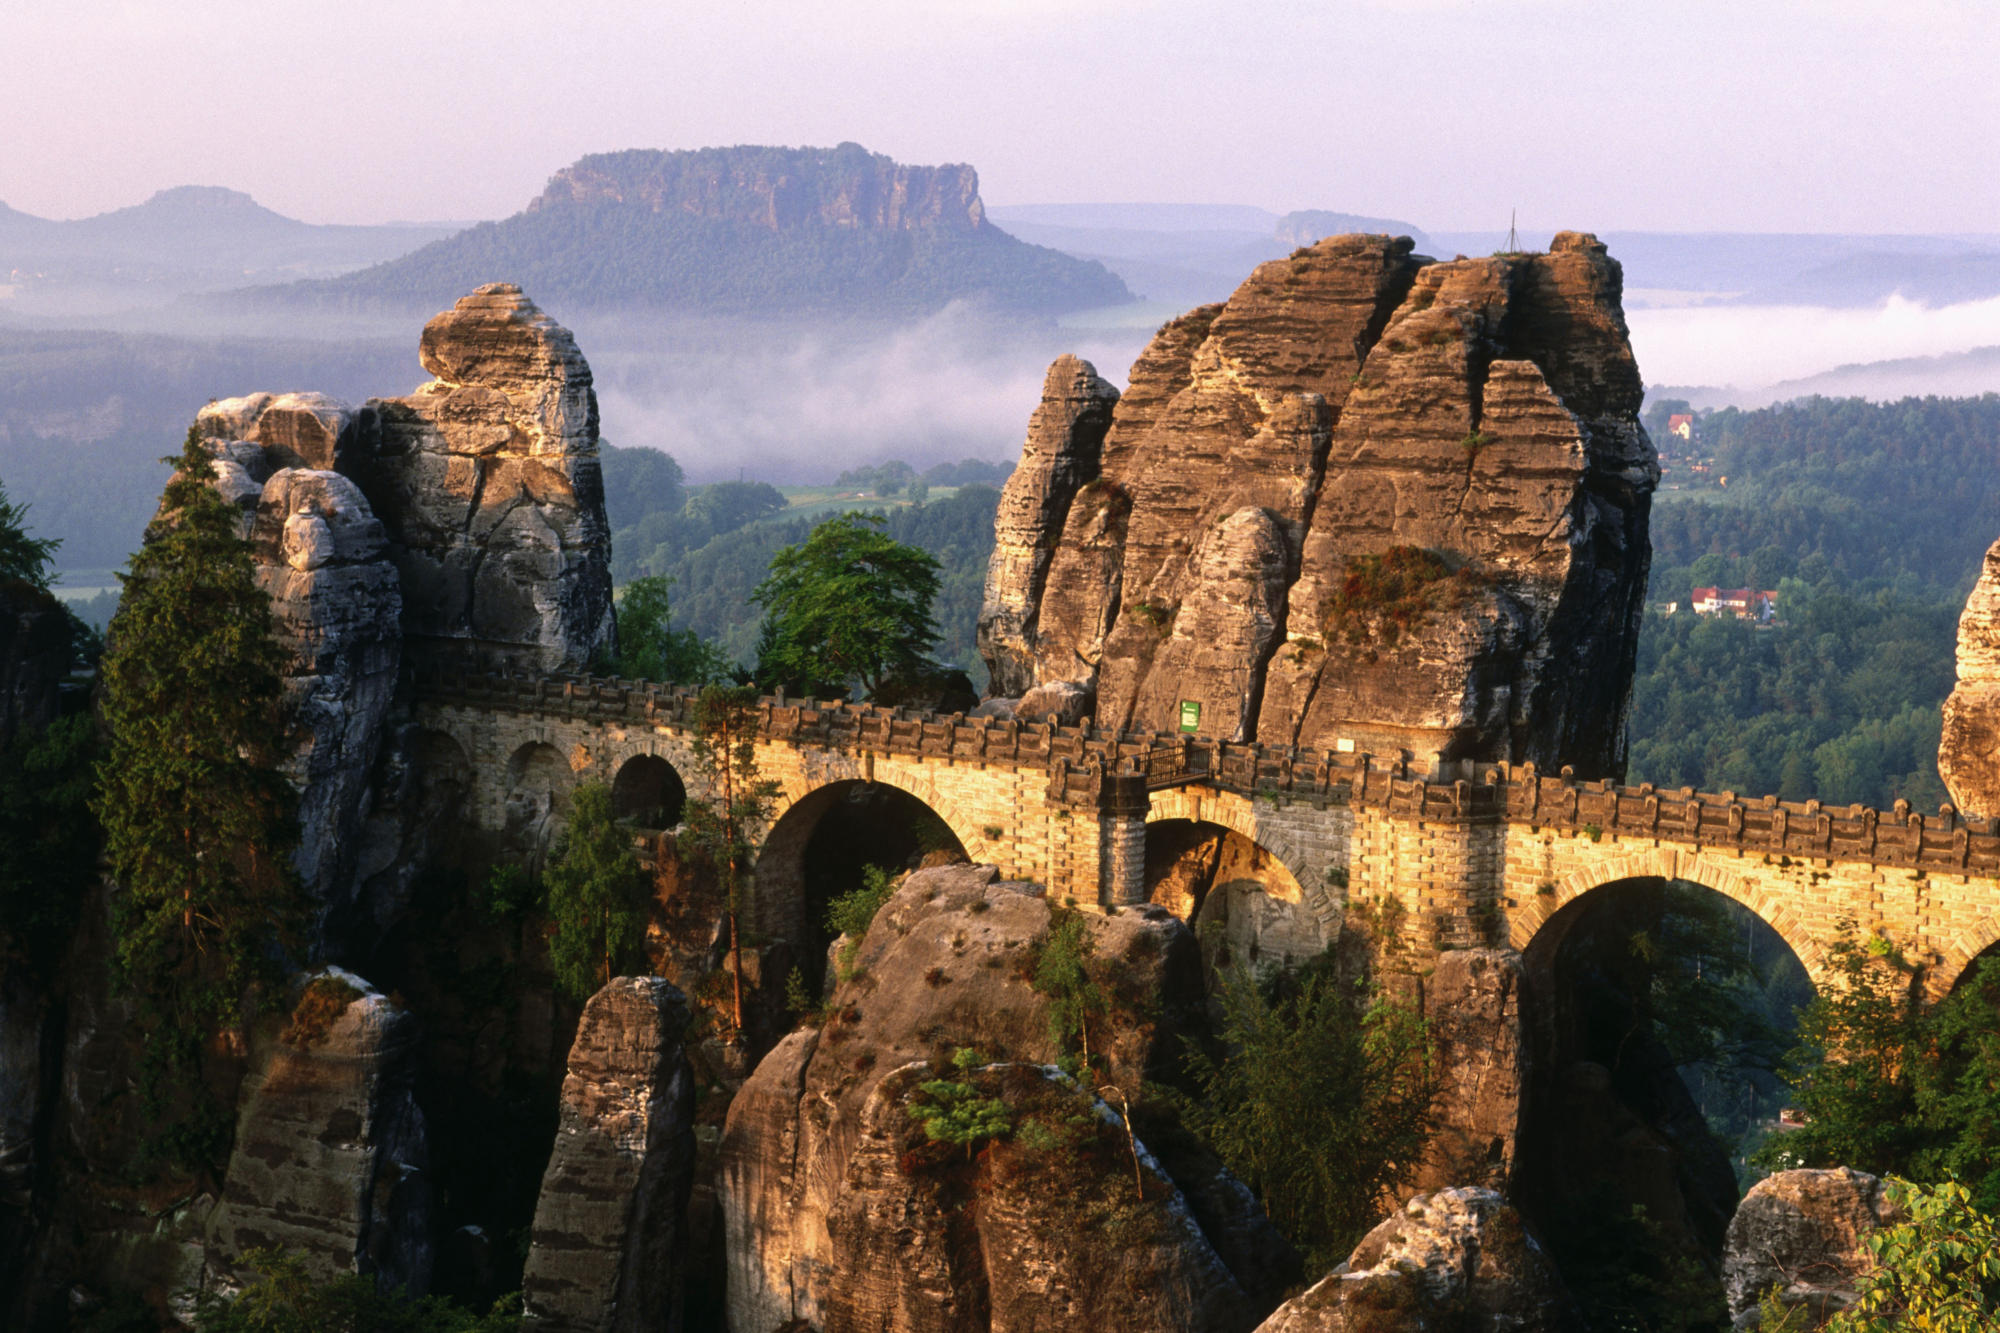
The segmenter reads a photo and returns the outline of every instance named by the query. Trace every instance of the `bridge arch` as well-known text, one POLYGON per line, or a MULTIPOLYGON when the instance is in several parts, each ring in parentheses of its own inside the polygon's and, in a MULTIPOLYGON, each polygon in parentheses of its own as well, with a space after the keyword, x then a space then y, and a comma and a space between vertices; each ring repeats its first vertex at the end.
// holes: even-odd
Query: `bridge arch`
POLYGON ((675 828, 681 821, 688 797, 686 784, 678 768, 665 758, 653 753, 638 753, 628 758, 616 768, 611 785, 612 809, 615 818, 632 821, 641 828, 664 830, 675 828))
POLYGON ((1296 963, 1321 954, 1332 940, 1322 909, 1286 855, 1267 844, 1268 830, 1259 830, 1247 802, 1200 801, 1172 791, 1147 812, 1144 887, 1148 900, 1173 912, 1197 932, 1206 966, 1212 971, 1235 964, 1296 963))
POLYGON ((937 801, 931 784, 897 775, 893 778, 838 777, 818 784, 783 801, 760 845, 752 874, 747 915, 755 932, 789 942, 801 952, 797 962, 810 981, 818 976, 829 937, 822 922, 827 899, 858 884, 863 863, 899 869, 933 853, 966 860, 969 842, 946 802, 937 801))
POLYGON ((1566 930, 1575 919, 1569 908, 1595 891, 1632 880, 1683 880, 1707 887, 1747 908, 1784 941, 1806 970, 1816 988, 1824 983, 1827 960, 1824 948, 1786 898, 1770 882, 1732 867, 1734 860, 1687 853, 1668 847, 1652 847, 1627 853, 1615 851, 1559 878, 1542 881, 1526 892, 1514 891, 1508 910, 1509 944, 1524 956, 1543 946, 1542 937, 1548 929, 1566 930))
POLYGON ((1941 948, 1939 960, 1926 979, 1926 990, 1929 1000, 1938 1001, 1951 994, 1975 962, 1983 955, 2000 954, 2000 914, 1986 916, 1950 938, 1941 948))
POLYGON ((1234 832, 1278 861, 1301 891, 1302 898, 1325 922, 1331 918, 1337 920, 1341 906, 1324 904, 1324 867, 1315 867, 1284 829, 1261 824, 1249 798, 1185 787, 1153 794, 1146 818, 1147 825, 1176 820, 1213 824, 1234 832))

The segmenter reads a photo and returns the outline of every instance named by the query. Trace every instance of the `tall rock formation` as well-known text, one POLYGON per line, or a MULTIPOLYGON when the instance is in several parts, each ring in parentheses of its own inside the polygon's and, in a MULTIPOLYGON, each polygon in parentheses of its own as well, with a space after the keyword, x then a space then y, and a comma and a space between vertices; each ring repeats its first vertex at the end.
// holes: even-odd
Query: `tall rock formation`
POLYGON ((1938 757, 1939 770, 1960 813, 1989 817, 2000 814, 2000 541, 1988 549, 1980 575, 1959 621, 1957 651, 1957 684, 1944 705, 1942 734, 1938 757))
POLYGON ((319 393, 260 393, 210 403, 195 422, 215 459, 215 488, 238 505, 288 658, 286 718, 295 736, 286 771, 301 794, 299 870, 326 911, 324 937, 335 943, 387 926, 438 831, 432 789, 438 764, 395 724, 396 691, 403 666, 580 671, 614 643, 608 536, 597 451, 598 417, 590 370, 571 335, 510 284, 489 284, 430 321, 423 330, 419 359, 436 378, 406 398, 369 401, 357 410, 319 393))
POLYGON ((208 1252, 211 1266, 240 1279, 235 1263, 251 1248, 279 1248, 299 1254, 317 1277, 353 1271, 377 1276, 383 1289, 402 1288, 419 1295, 428 1289, 431 1265, 429 1152, 422 1113, 414 1100, 418 1027, 413 1016, 351 974, 334 970, 309 980, 287 1029, 242 1082, 234 1146, 221 1196, 209 1221, 208 1252))
POLYGON ((541 671, 579 670, 613 642, 612 596, 598 444, 598 411, 590 371, 572 336, 509 283, 483 286, 425 325, 419 354, 436 379, 406 398, 373 401, 364 410, 363 446, 352 473, 385 525, 403 585, 405 635, 416 649, 541 671))
POLYGON ((685 1250, 684 1224, 694 1165, 693 1080, 681 1042, 690 1015, 680 990, 658 977, 616 977, 589 999, 580 1020, 562 1091, 560 1124, 536 1209, 523 1287, 526 1326, 556 1333, 673 1333, 681 1327, 681 1296, 685 1250))
POLYGON ((1067 354, 1053 362, 1046 376, 1042 401, 1031 418, 1021 462, 1007 480, 995 518, 996 543, 989 565, 979 628, 979 647, 990 668, 993 694, 1018 697, 1034 684, 1033 645, 1042 595, 1052 557, 1078 491, 1098 473, 1103 440, 1119 396, 1116 389, 1097 374, 1091 363, 1067 354))
MULTIPOLYGON (((1593 237, 1561 232, 1547 252, 1437 263, 1412 255, 1408 238, 1337 236, 1260 267, 1224 305, 1199 308, 1166 325, 1134 366, 1090 476, 1033 528, 1026 503, 1009 512, 1006 549, 1050 553, 1037 597, 988 595, 981 644, 1009 692, 1065 680, 1096 689, 1099 724, 1173 730, 1195 704, 1201 735, 1330 748, 1342 740, 1376 754, 1570 763, 1586 776, 1621 774, 1628 686, 1649 559, 1647 519, 1658 464, 1637 419, 1642 388, 1621 315, 1622 271, 1593 237)), ((1037 456, 1043 418, 1061 419, 1063 377, 1053 374, 1024 466, 1024 498, 1053 473, 1037 456)), ((1033 581, 995 576, 1000 591, 1033 581)))

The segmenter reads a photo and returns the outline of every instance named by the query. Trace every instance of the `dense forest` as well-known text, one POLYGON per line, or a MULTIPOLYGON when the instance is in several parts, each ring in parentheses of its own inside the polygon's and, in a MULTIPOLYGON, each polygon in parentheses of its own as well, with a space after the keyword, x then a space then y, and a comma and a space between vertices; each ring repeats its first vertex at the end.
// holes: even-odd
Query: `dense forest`
POLYGON ((1688 489, 1662 491, 1653 510, 1651 603, 1642 633, 1630 731, 1632 781, 1886 805, 1901 797, 1926 810, 1946 799, 1935 765, 1941 705, 1954 683, 1955 625, 1986 548, 2000 533, 2000 394, 1973 399, 1910 399, 1888 404, 1813 398, 1756 411, 1724 410, 1700 415, 1694 449, 1667 440, 1663 418, 1685 404, 1658 402, 1647 409, 1653 437, 1708 468, 1696 475, 1681 457, 1670 459, 1669 481, 1696 480, 1688 489), (1707 585, 1777 590, 1777 621, 1768 627, 1689 614, 1689 591, 1707 585))
MULTIPOLYGON (((686 489, 678 463, 658 450, 606 448, 604 452, 608 516, 613 528, 613 575, 621 585, 644 575, 669 577, 675 624, 716 643, 728 659, 748 665, 754 660, 762 615, 750 598, 779 549, 803 543, 814 525, 807 517, 784 518, 785 497, 763 482, 727 482, 686 489)), ((879 476, 897 479, 896 490, 952 486, 951 492, 907 506, 883 509, 887 536, 929 552, 939 561, 939 592, 934 609, 941 635, 935 655, 941 662, 965 669, 982 690, 987 676, 974 642, 999 493, 986 479, 1005 478, 1007 466, 967 460, 933 467, 922 473, 898 461, 868 470, 868 484, 879 484, 879 476)), ((864 510, 880 508, 863 499, 854 506, 864 510)))

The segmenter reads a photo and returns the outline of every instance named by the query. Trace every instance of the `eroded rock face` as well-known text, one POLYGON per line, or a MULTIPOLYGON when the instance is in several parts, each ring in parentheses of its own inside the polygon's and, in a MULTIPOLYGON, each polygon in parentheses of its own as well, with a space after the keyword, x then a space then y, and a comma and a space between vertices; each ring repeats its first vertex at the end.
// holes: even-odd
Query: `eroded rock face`
POLYGON ((210 1269, 241 1281, 240 1259, 248 1249, 275 1247, 299 1253, 316 1275, 375 1274, 383 1290, 400 1287, 419 1295, 428 1289, 431 1269, 429 1152, 423 1116, 413 1096, 418 1045, 415 1019, 359 978, 334 968, 312 980, 285 1036, 263 1052, 241 1085, 235 1141, 221 1198, 209 1220, 207 1253, 210 1269), (323 993, 324 1011, 314 1010, 315 991, 323 993))
POLYGON ((1857 1281, 1875 1265, 1863 1242, 1869 1232, 1902 1219, 1881 1178, 1844 1168, 1783 1170, 1758 1182, 1744 1197, 1729 1225, 1723 1255, 1723 1280, 1735 1328, 1755 1328, 1760 1298, 1774 1287, 1786 1309, 1803 1309, 1815 1324, 1855 1302, 1857 1281))
POLYGON ((996 543, 987 574, 985 597, 979 624, 979 646, 993 673, 990 689, 998 696, 1020 695, 1033 685, 1033 640, 1047 568, 1076 492, 1098 474, 1101 446, 1119 394, 1088 362, 1068 355, 1056 359, 1047 373, 1042 400, 1031 418, 1021 462, 1006 482, 995 520, 996 543))
POLYGON ((1528 1074, 1528 1046, 1522 1012, 1523 967, 1521 957, 1510 950, 1451 950, 1439 955, 1423 989, 1424 1009, 1436 1042, 1440 1087, 1434 1110, 1436 1126, 1415 1183, 1419 1189, 1438 1189, 1455 1180, 1503 1190, 1509 1185, 1528 1074))
POLYGON ((552 176, 542 195, 528 204, 529 213, 563 205, 612 203, 642 206, 656 212, 741 223, 781 232, 811 225, 845 229, 977 231, 985 225, 976 172, 970 165, 907 166, 848 142, 831 149, 800 148, 712 149, 689 151, 632 151, 588 156, 552 176))
POLYGON ((488 284, 429 322, 423 333, 420 356, 436 379, 406 398, 372 401, 363 413, 367 448, 352 474, 384 524, 402 581, 405 633, 414 651, 540 671, 580 670, 614 642, 608 543, 597 448, 598 412, 590 371, 571 335, 510 284, 488 284))
MULTIPOLYGON (((825 1333, 972 1328, 1128 1327, 1165 1330, 1244 1328, 1270 1300, 1249 1297, 1202 1228, 1236 1234, 1223 1248, 1277 1254, 1284 1243, 1215 1190, 1200 1224, 1193 1201, 1152 1166, 1148 1203, 1132 1207, 1132 1236, 1111 1239, 1077 1199, 1120 1199, 1132 1186, 1129 1164, 1093 1167, 1060 1188, 1042 1179, 1033 1149, 1009 1143, 965 1160, 926 1152, 907 1109, 917 1084, 935 1076, 933 1061, 966 1046, 999 1063, 986 1073, 1011 1107, 1048 1085, 1039 1067, 1054 1059, 1043 1001, 1022 976, 1022 959, 1049 922, 1048 904, 1028 886, 999 882, 994 868, 958 866, 916 872, 880 911, 855 960, 859 973, 836 987, 824 1028, 791 1033, 758 1066, 732 1104, 722 1144, 721 1197, 728 1251, 730 1327, 762 1330, 799 1318, 825 1333)), ((1158 1009, 1106 1024, 1092 1043, 1109 1061, 1109 1082, 1132 1089, 1148 1066, 1171 1054, 1190 1017, 1181 1006, 1199 993, 1193 937, 1164 911, 1087 917, 1101 957, 1118 961, 1134 995, 1157 996, 1158 1009)))
POLYGON ((689 1017, 684 997, 671 983, 657 977, 626 977, 613 980, 588 1001, 580 1021, 562 1092, 560 1125, 537 1206, 522 1292, 528 1326, 571 1333, 669 1333, 680 1328, 684 1253, 682 1230, 694 1167, 693 1081, 681 1043, 689 1017))
POLYGON ((1367 1235, 1338 1270, 1276 1311, 1256 1333, 1364 1333, 1392 1329, 1400 1333, 1570 1333, 1578 1327, 1571 1303, 1550 1260, 1516 1211, 1491 1189, 1454 1187, 1416 1196, 1367 1235))
POLYGON ((1101 446, 1098 473, 1032 532, 1013 519, 1007 540, 1025 551, 1054 546, 1034 620, 1025 621, 1004 598, 985 608, 990 662, 1004 661, 1006 693, 1060 680, 1095 684, 1100 725, 1175 729, 1182 701, 1200 702, 1203 735, 1330 748, 1340 738, 1379 754, 1569 763, 1585 776, 1622 773, 1626 700, 1649 558, 1647 518, 1658 465, 1636 417, 1642 388, 1624 331, 1620 269, 1593 237, 1560 233, 1548 253, 1437 263, 1411 255, 1408 238, 1337 236, 1260 267, 1224 305, 1200 308, 1165 326, 1134 367, 1101 446), (1425 554, 1438 586, 1397 592, 1372 577, 1373 564, 1395 549, 1425 554))
POLYGON ((1944 705, 1942 735, 1938 757, 1939 770, 1960 813, 1981 816, 2000 814, 2000 541, 1987 551, 1982 571, 1959 621, 1957 652, 1957 684, 1944 705))

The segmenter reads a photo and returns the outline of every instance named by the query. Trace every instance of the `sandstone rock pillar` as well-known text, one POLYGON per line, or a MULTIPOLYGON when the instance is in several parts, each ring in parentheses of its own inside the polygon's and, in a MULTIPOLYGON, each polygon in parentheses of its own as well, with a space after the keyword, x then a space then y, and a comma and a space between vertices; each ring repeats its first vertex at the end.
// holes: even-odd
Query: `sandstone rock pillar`
POLYGON ((289 1027, 243 1082, 235 1142, 222 1199, 209 1223, 209 1266, 230 1273, 246 1250, 275 1246, 301 1253, 321 1277, 348 1270, 377 1275, 380 1285, 420 1294, 428 1289, 431 1268, 429 1155, 424 1119, 413 1094, 418 1034, 414 1018, 352 973, 331 969, 308 982, 289 1027))
POLYGON ((582 1015, 563 1086, 559 1128, 536 1210, 522 1290, 528 1327, 570 1333, 671 1333, 681 1327, 682 1261, 681 1231, 691 1188, 694 1157, 692 1076, 681 1043, 690 1016, 682 992, 660 977, 614 978, 589 1001, 582 1015))
POLYGON ((1961 814, 1985 816, 2000 814, 2000 541, 1987 551, 1981 573, 1959 621, 1957 649, 1957 685, 1945 704, 1938 762, 1941 774, 1961 814))

